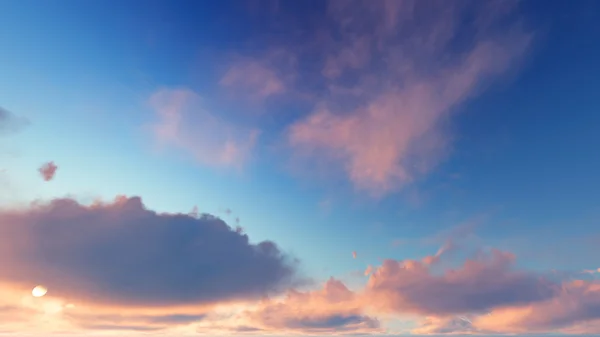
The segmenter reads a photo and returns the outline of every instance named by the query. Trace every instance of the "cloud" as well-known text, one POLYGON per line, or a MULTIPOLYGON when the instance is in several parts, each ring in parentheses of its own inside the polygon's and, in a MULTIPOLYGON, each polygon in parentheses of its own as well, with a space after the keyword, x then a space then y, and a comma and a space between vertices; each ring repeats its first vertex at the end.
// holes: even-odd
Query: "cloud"
POLYGON ((46 163, 39 168, 38 170, 44 181, 51 181, 54 177, 58 168, 59 167, 55 165, 53 161, 49 161, 51 162, 46 163))
POLYGON ((73 314, 71 313, 66 315, 66 319, 70 321, 75 328, 91 331, 95 330, 104 331, 108 330, 113 331, 125 330, 130 331, 158 331, 163 330, 180 325, 187 325, 200 322, 207 316, 203 314, 191 315, 193 314, 187 314, 135 315, 111 314, 97 315, 99 314, 73 314))
POLYGON ((244 316, 256 328, 262 331, 276 331, 282 333, 325 334, 331 333, 344 334, 370 334, 380 332, 380 325, 378 320, 365 314, 364 309, 360 302, 360 298, 346 287, 341 281, 331 278, 324 285, 322 289, 312 291, 302 292, 291 290, 283 300, 267 300, 260 304, 257 309, 245 312, 244 316))
POLYGON ((446 126, 453 111, 494 78, 511 69, 513 65, 526 50, 531 37, 522 31, 509 2, 457 2, 435 1, 435 7, 430 2, 408 1, 331 1, 329 8, 329 23, 323 48, 318 52, 326 55, 322 71, 321 87, 330 88, 326 94, 316 94, 315 110, 289 127, 287 137, 290 145, 296 153, 315 160, 339 163, 356 189, 380 196, 398 189, 433 169, 448 153, 450 138, 446 126), (476 17, 469 21, 466 17, 476 17))
POLYGON ((158 145, 169 146, 183 150, 190 154, 199 162, 208 166, 223 167, 242 167, 251 157, 251 153, 260 134, 259 130, 255 129, 236 126, 225 121, 205 109, 202 98, 192 91, 187 89, 160 89, 150 97, 150 105, 154 108, 160 120, 151 126, 158 145))
POLYGON ((195 325, 203 321, 207 315, 196 308, 185 308, 181 309, 169 308, 158 308, 152 310, 148 308, 102 307, 81 303, 73 304, 62 298, 51 295, 40 298, 33 298, 25 287, 14 287, 4 284, 0 284, 0 331, 18 331, 22 334, 50 336, 64 336, 65 332, 85 335, 98 332, 102 333, 127 331, 132 334, 138 332, 160 331, 164 332, 195 325))
POLYGON ((289 93, 294 90, 293 85, 297 77, 297 69, 298 63, 297 56, 293 53, 283 48, 278 48, 274 47, 264 52, 257 58, 241 57, 234 59, 220 80, 219 85, 227 90, 238 98, 242 98, 248 103, 261 103, 269 98, 289 93))
POLYGON ((4 109, 0 106, 0 136, 12 134, 19 131, 28 125, 29 121, 25 118, 16 116, 9 111, 4 109))
POLYGON ((443 317, 443 318, 432 316, 434 317, 427 317, 422 321, 421 321, 419 326, 411 331, 412 334, 426 335, 433 334, 464 334, 483 333, 475 328, 470 320, 466 316, 450 317, 443 317))
POLYGON ((437 273, 434 270, 436 259, 425 258, 421 261, 411 260, 398 261, 387 260, 372 272, 365 294, 383 310, 400 313, 407 312, 431 316, 448 316, 488 311, 493 308, 526 304, 543 301, 554 297, 556 289, 555 284, 534 274, 512 269, 514 256, 508 253, 494 250, 492 252, 467 261, 459 268, 437 273))
POLYGON ((0 211, 0 262, 3 267, 0 271, 0 281, 16 284, 43 284, 49 289, 48 295, 86 303, 127 306, 173 306, 216 303, 225 301, 254 299, 284 290, 294 282, 296 261, 283 254, 274 243, 266 241, 251 245, 247 236, 231 228, 220 219, 207 215, 197 217, 181 214, 159 214, 145 208, 140 197, 120 197, 112 203, 84 206, 71 199, 56 199, 46 203, 36 203, 25 209, 0 211))
POLYGON ((600 283, 577 280, 563 284, 556 296, 542 302, 531 303, 527 305, 499 308, 492 311, 490 315, 481 316, 474 320, 473 325, 495 331, 512 333, 562 331, 562 332, 595 334, 600 333, 600 283))
POLYGON ((220 81, 220 85, 230 88, 238 93, 246 96, 252 100, 262 100, 270 96, 286 92, 285 84, 272 69, 266 67, 255 61, 247 60, 231 66, 220 81))

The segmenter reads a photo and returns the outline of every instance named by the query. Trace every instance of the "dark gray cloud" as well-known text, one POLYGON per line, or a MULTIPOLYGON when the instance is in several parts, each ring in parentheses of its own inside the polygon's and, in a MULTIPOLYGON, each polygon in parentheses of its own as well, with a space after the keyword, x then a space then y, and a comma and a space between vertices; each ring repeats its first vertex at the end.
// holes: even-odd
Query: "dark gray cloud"
POLYGON ((23 128, 27 126, 30 122, 25 118, 16 116, 9 111, 4 109, 0 106, 0 136, 14 133, 19 131, 23 128))
POLYGON ((70 299, 110 304, 159 306, 204 303, 257 298, 285 289, 295 281, 297 261, 286 256, 273 242, 265 241, 251 245, 247 236, 230 228, 224 221, 208 214, 197 217, 181 214, 160 214, 146 209, 138 197, 128 198, 122 197, 110 204, 84 206, 71 199, 57 199, 47 203, 34 204, 30 208, 16 211, 6 210, 0 212, 0 280, 19 283, 43 284, 49 289, 49 293, 70 299))

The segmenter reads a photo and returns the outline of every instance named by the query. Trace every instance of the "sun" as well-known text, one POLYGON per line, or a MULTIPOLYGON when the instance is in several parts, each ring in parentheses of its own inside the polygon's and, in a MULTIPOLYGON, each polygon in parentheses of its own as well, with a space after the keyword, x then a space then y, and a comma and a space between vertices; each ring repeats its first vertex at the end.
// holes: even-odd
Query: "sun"
POLYGON ((47 289, 43 286, 39 285, 32 289, 32 295, 35 297, 42 297, 47 294, 47 289))

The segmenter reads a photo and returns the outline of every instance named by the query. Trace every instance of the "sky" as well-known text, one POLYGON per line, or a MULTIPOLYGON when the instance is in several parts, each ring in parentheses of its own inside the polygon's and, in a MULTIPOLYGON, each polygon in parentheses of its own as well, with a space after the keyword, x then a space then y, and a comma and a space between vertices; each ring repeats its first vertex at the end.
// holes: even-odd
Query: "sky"
POLYGON ((600 1, 337 0, 136 1, 21 0, 0 3, 0 336, 168 336, 497 335, 555 336, 600 334, 600 156, 600 94, 600 1))

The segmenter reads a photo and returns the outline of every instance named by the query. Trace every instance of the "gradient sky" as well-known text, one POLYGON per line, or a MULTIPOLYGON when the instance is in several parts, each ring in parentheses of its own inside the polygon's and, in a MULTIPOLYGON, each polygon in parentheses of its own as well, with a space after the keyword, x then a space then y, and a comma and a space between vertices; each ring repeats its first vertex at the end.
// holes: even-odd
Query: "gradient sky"
POLYGON ((600 334, 600 177, 600 94, 600 1, 445 1, 439 0, 307 1, 121 1, 0 1, 0 312, 0 335, 198 335, 267 335, 548 334, 600 334), (50 290, 44 298, 31 298, 31 289, 40 283, 50 290))

